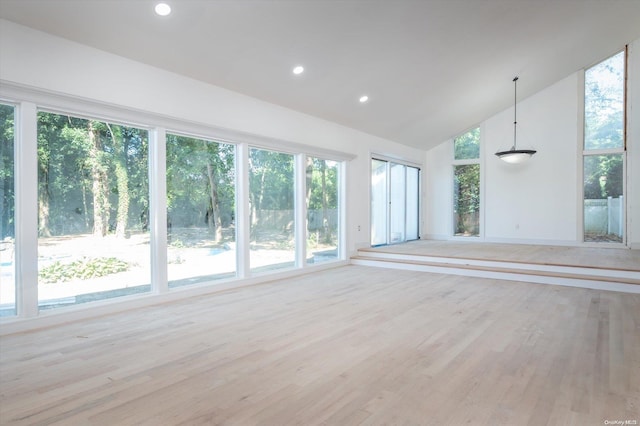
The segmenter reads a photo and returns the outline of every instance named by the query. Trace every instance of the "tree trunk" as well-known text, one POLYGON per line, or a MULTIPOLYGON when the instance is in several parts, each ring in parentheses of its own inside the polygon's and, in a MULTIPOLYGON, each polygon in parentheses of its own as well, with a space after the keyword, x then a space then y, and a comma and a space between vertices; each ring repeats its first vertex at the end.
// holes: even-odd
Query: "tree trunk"
POLYGON ((49 223, 49 196, 48 185, 45 181, 45 183, 41 183, 41 187, 39 192, 38 203, 39 227, 39 236, 46 237, 51 237, 51 233, 49 223))
POLYGON ((215 230, 215 241, 219 243, 222 239, 222 227, 220 213, 220 209, 218 192, 218 188, 216 180, 215 172, 211 163, 208 159, 207 161, 207 173, 209 182, 210 192, 209 196, 210 198, 210 205, 212 214, 209 217, 209 225, 210 229, 215 230))
MULTIPOLYGON (((9 217, 9 212, 5 212, 4 204, 5 196, 5 182, 0 180, 0 200, 2 200, 0 203, 0 240, 4 239, 5 235, 5 229, 5 215, 9 217)), ((0 143, 0 158, 1 160, 3 155, 1 145, 0 143)), ((7 221, 8 224, 8 218, 7 221)), ((4 168, 4 163, 3 166, 4 168)))
MULTIPOLYGON (((308 211, 311 205, 311 199, 313 183, 313 158, 307 156, 306 161, 305 176, 306 174, 305 200, 308 211)), ((306 240, 310 239, 309 238, 309 210, 307 213, 305 220, 305 224, 306 240)))
POLYGON ((130 196, 128 186, 128 173, 126 165, 126 153, 122 141, 122 134, 119 138, 115 135, 111 126, 107 123, 107 127, 111 135, 114 151, 114 159, 116 182, 118 195, 118 199, 116 231, 116 238, 125 238, 128 220, 128 216, 130 200, 130 196))
POLYGON ((94 223, 93 226, 93 232, 94 236, 105 237, 108 230, 109 210, 107 173, 105 167, 101 158, 102 148, 98 131, 94 126, 92 121, 89 121, 88 133, 90 144, 91 174, 92 180, 93 210, 94 223))
POLYGON ((5 231, 8 235, 8 231, 5 227, 5 223, 9 224, 9 217, 11 213, 11 210, 5 212, 5 185, 9 185, 8 179, 13 178, 13 172, 5 172, 7 166, 13 168, 13 156, 12 149, 7 149, 7 154, 10 154, 9 158, 5 159, 5 145, 4 141, 0 141, 0 164, 3 172, 0 181, 0 240, 4 239, 5 235, 5 231))
POLYGON ((250 214, 250 229, 249 227, 250 235, 250 240, 252 240, 254 236, 254 227, 256 219, 256 202, 254 194, 252 190, 251 180, 253 167, 253 163, 250 155, 249 158, 249 187, 248 189, 250 214))
POLYGON ((85 232, 88 232, 90 224, 89 221, 88 213, 87 198, 86 191, 87 193, 87 184, 83 171, 82 182, 82 195, 83 211, 82 213, 84 218, 85 224, 85 232))
POLYGON ((307 157, 306 164, 306 204, 309 208, 312 192, 313 164, 313 160, 311 157, 307 157))
POLYGON ((260 187, 260 191, 256 208, 257 212, 258 211, 262 210, 263 200, 264 202, 265 188, 266 172, 267 168, 263 166, 260 182, 261 182, 260 187))
POLYGON ((322 225, 324 233, 324 243, 331 243, 331 230, 329 225, 328 214, 328 196, 326 188, 326 176, 327 172, 326 161, 322 161, 322 165, 321 170, 322 171, 321 178, 322 202, 322 225))
POLYGON ((50 201, 50 196, 48 182, 48 164, 40 164, 41 171, 38 178, 39 179, 38 190, 38 213, 39 221, 38 226, 39 236, 46 237, 51 237, 50 225, 49 224, 49 215, 50 211, 49 207, 50 201))
POLYGON ((256 228, 261 224, 257 214, 262 210, 262 206, 264 198, 265 190, 266 166, 262 166, 261 176, 260 181, 260 191, 257 198, 252 193, 252 225, 256 228))

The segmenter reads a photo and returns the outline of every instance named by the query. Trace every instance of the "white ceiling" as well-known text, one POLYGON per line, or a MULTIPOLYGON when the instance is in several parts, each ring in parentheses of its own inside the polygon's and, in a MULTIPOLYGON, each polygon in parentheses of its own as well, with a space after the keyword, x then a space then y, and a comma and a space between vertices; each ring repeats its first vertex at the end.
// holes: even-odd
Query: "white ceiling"
POLYGON ((166 18, 154 15, 155 0, 0 0, 0 17, 97 48, 338 123, 411 146, 428 149, 510 106, 513 101, 513 76, 519 75, 518 96, 519 100, 622 49, 626 43, 640 38, 640 0, 287 0, 167 0, 174 12, 166 18), (294 76, 290 70, 299 63, 307 70, 300 76, 294 76), (368 104, 357 102, 361 94, 370 95, 368 104))

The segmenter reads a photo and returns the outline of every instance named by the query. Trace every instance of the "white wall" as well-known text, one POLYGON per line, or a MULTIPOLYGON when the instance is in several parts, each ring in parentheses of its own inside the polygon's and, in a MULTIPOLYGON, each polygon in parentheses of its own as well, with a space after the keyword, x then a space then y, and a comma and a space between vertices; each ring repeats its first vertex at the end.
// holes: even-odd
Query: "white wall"
POLYGON ((4 20, 0 20, 0 80, 5 83, 16 84, 94 101, 121 106, 127 109, 144 111, 217 128, 235 131, 348 153, 355 156, 348 166, 347 211, 347 249, 350 253, 356 247, 368 245, 369 239, 369 159, 370 151, 408 160, 423 158, 424 152, 336 124, 172 73, 18 25, 4 20))
MULTIPOLYGON (((493 153, 511 148, 513 140, 513 106, 481 123, 483 196, 481 210, 483 223, 481 239, 488 241, 572 245, 581 245, 582 234, 580 221, 582 202, 579 198, 581 184, 582 110, 583 70, 579 71, 530 97, 518 102, 518 148, 535 148, 539 152, 527 163, 516 165, 507 164, 499 160, 493 153)), ((640 249, 640 112, 640 39, 630 44, 628 72, 628 154, 627 158, 628 246, 640 249)), ((452 240, 452 140, 448 140, 426 153, 425 216, 427 237, 452 240)), ((526 76, 521 76, 518 85, 526 84, 526 76)))
POLYGON ((441 239, 448 239, 453 233, 453 215, 452 211, 453 201, 453 170, 452 166, 453 156, 453 150, 452 141, 448 141, 433 148, 426 153, 426 167, 423 174, 423 195, 425 199, 423 207, 425 226, 422 233, 422 238, 441 239))
POLYGON ((640 38, 629 45, 627 90, 628 95, 627 138, 628 147, 627 162, 627 193, 628 215, 627 220, 628 238, 631 248, 636 249, 640 249, 640 38))
POLYGON ((484 145, 485 161, 483 170, 485 174, 485 216, 484 236, 489 240, 536 240, 566 242, 577 241, 577 188, 578 158, 577 154, 578 126, 577 102, 578 78, 576 73, 529 98, 518 106, 518 148, 535 148, 538 152, 530 161, 523 164, 507 164, 493 154, 510 148, 513 138, 513 108, 491 117, 484 124, 482 139, 484 145))

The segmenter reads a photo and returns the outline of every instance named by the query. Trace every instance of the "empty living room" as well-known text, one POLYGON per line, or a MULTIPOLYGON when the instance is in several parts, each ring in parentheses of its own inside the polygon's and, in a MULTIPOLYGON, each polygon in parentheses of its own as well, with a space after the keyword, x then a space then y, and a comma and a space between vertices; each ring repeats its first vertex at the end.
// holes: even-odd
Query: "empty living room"
POLYGON ((640 417, 640 1, 632 0, 396 0, 116 0, 0 0, 0 425, 639 425, 640 417))

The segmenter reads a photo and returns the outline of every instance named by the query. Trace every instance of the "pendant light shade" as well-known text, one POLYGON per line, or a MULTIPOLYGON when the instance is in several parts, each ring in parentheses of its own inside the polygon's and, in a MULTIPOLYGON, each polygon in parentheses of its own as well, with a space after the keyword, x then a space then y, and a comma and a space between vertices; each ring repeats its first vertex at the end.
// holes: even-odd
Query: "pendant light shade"
POLYGON ((513 146, 510 150, 497 152, 496 155, 502 160, 508 163, 512 163, 513 164, 517 163, 521 163, 527 160, 537 152, 536 150, 527 150, 515 149, 513 146))
POLYGON ((517 112, 517 82, 518 78, 517 76, 513 78, 514 86, 514 133, 513 146, 508 150, 497 152, 495 155, 505 162, 513 164, 521 163, 532 157, 537 151, 529 149, 517 149, 517 112))

